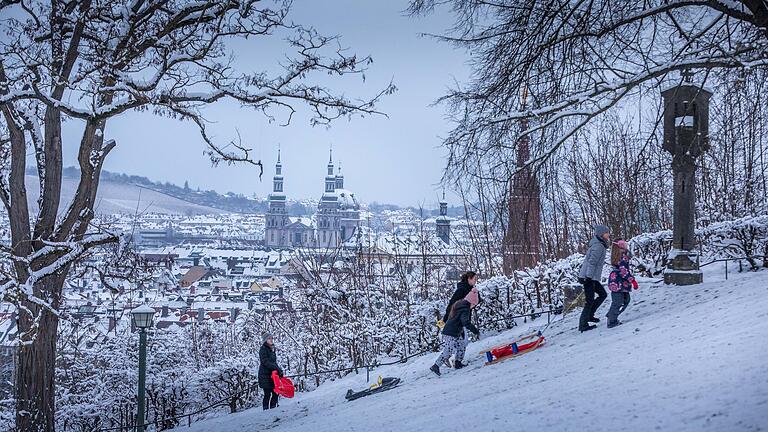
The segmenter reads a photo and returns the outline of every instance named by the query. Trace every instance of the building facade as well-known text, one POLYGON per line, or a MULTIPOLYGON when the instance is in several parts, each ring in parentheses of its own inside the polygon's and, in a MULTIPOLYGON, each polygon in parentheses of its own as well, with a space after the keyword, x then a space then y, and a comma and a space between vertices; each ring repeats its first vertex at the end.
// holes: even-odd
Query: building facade
POLYGON ((270 247, 286 247, 290 246, 290 237, 286 229, 290 222, 287 211, 286 202, 286 196, 284 192, 284 179, 282 173, 282 167, 280 155, 280 150, 278 150, 278 156, 275 168, 275 174, 273 178, 273 190, 269 197, 268 211, 265 217, 265 244, 270 247))
POLYGON ((286 197, 283 188, 284 181, 279 150, 273 183, 273 191, 269 196, 269 206, 265 220, 265 245, 274 248, 307 247, 334 249, 342 246, 344 242, 353 237, 359 228, 360 222, 360 205, 354 193, 344 188, 344 178, 340 168, 336 174, 332 152, 329 157, 324 184, 324 191, 319 202, 314 223, 309 219, 305 218, 290 217, 287 212, 286 197))

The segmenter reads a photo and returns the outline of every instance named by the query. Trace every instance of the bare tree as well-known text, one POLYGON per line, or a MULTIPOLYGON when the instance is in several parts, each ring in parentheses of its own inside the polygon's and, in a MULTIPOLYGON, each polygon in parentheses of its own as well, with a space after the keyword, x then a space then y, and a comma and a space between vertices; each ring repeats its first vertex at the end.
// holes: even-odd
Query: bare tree
POLYGON ((410 7, 412 14, 428 13, 438 6, 450 5, 458 20, 452 32, 435 37, 470 51, 474 75, 466 87, 455 89, 441 99, 451 107, 457 125, 445 141, 452 157, 450 169, 466 166, 465 159, 486 158, 496 164, 507 164, 518 133, 514 126, 522 119, 530 119, 530 126, 522 135, 545 129, 562 128, 547 144, 534 147, 528 164, 539 164, 595 117, 617 105, 623 99, 662 85, 671 72, 693 69, 719 70, 768 67, 768 4, 759 0, 728 1, 660 0, 639 2, 562 0, 543 2, 532 0, 412 0, 410 7), (534 102, 522 112, 517 105, 519 91, 526 85, 534 102))
POLYGON ((711 222, 726 220, 768 212, 768 167, 766 157, 768 150, 768 117, 766 98, 768 87, 768 70, 751 70, 747 71, 726 71, 720 80, 722 84, 715 89, 720 96, 712 107, 712 131, 710 132, 712 147, 701 160, 702 184, 699 196, 700 213, 711 222))
MULTIPOLYGON (((573 250, 567 234, 581 234, 583 224, 605 214, 605 209, 579 211, 568 203, 575 187, 561 188, 559 170, 571 170, 577 180, 584 174, 560 158, 551 163, 564 143, 575 145, 569 161, 597 155, 595 149, 584 148, 600 133, 590 126, 605 113, 623 113, 656 105, 644 95, 675 82, 676 72, 700 69, 706 85, 716 85, 728 75, 724 72, 768 70, 768 5, 764 1, 656 0, 642 2, 562 0, 543 2, 532 0, 412 0, 408 11, 413 14, 427 14, 438 8, 449 8, 456 17, 455 25, 445 34, 431 36, 467 51, 473 73, 468 83, 458 85, 438 101, 447 104, 456 126, 443 142, 449 153, 445 181, 460 188, 491 191, 501 189, 494 183, 506 183, 521 170, 534 168, 542 188, 542 241, 544 255, 561 256, 573 250), (515 164, 522 137, 530 137, 530 157, 522 164, 515 164), (521 108, 518 95, 527 88, 530 102, 521 108)), ((654 131, 644 131, 651 138, 644 142, 642 136, 628 146, 643 149, 632 156, 644 166, 655 162, 641 157, 659 155, 652 143, 654 131)), ((509 197, 497 193, 483 198, 502 208, 509 197)), ((621 220, 624 216, 615 215, 616 222, 635 224, 629 230, 636 233, 640 220, 621 220)), ((494 230, 508 232, 504 222, 492 224, 494 230)), ((592 187, 606 179, 586 178, 592 187)), ((653 199, 634 202, 646 207, 653 199)), ((622 213, 646 208, 622 209, 622 213)), ((580 190, 584 195, 596 192, 580 190)), ((749 154, 756 161, 760 155, 749 154)), ((592 163, 581 163, 583 169, 592 163)))
POLYGON ((1 0, 0 43, 0 197, 8 214, 12 240, 2 257, 13 263, 13 274, 1 281, 0 296, 17 304, 20 349, 16 385, 17 408, 16 427, 25 431, 54 431, 54 354, 63 283, 71 267, 92 247, 119 241, 116 235, 91 223, 103 162, 118 143, 106 138, 108 121, 129 111, 145 111, 190 122, 198 128, 212 162, 253 162, 248 145, 238 140, 225 144, 215 142, 206 128, 205 106, 232 99, 286 125, 298 109, 309 108, 312 124, 326 124, 339 117, 376 113, 375 104, 380 97, 395 90, 392 84, 366 100, 353 100, 336 94, 331 88, 312 82, 321 76, 360 74, 372 59, 353 55, 340 48, 337 39, 286 20, 292 3, 287 0, 207 0, 192 2, 173 0, 96 1, 90 0, 35 2, 1 0), (231 41, 268 37, 283 34, 294 53, 275 65, 264 64, 251 73, 238 70, 231 41), (61 202, 62 168, 62 122, 71 121, 83 126, 78 153, 80 177, 75 197, 65 209, 61 202), (39 212, 31 211, 27 203, 25 175, 28 148, 32 148, 40 185, 39 212))

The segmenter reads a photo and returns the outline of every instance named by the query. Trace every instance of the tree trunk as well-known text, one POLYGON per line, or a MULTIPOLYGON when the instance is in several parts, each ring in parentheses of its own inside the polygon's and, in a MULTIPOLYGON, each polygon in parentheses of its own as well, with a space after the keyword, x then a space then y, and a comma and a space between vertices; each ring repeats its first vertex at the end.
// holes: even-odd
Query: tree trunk
MULTIPOLYGON (((33 341, 28 345, 20 346, 16 374, 16 391, 17 397, 16 426, 19 431, 42 432, 51 432, 55 431, 54 420, 54 411, 55 391, 54 386, 55 350, 58 321, 58 317, 46 310, 41 312, 40 327, 33 341)), ((29 328, 31 324, 22 325, 19 318, 19 329, 29 328)), ((30 321, 28 317, 23 321, 30 321)), ((27 303, 27 308, 32 305, 27 303)))
MULTIPOLYGON (((18 360, 15 380, 17 405, 16 410, 16 430, 26 432, 55 432, 54 412, 55 396, 55 355, 59 318, 46 308, 25 300, 21 304, 34 314, 20 313, 17 322, 20 336, 30 331, 34 335, 32 340, 21 338, 24 344, 19 347, 18 360), (38 312, 40 317, 37 329, 33 331, 34 317, 38 312)), ((57 274, 41 281, 35 290, 38 297, 50 299, 53 307, 57 309, 64 278, 57 274), (40 295, 39 291, 53 295, 40 295)))

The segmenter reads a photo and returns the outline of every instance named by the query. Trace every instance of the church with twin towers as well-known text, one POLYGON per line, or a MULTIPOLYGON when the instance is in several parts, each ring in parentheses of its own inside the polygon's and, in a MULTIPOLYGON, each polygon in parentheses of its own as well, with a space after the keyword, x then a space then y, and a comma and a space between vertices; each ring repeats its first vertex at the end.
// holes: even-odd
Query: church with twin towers
POLYGON ((268 209, 265 224, 265 246, 277 248, 308 247, 331 249, 339 247, 357 233, 360 225, 360 206, 353 192, 344 188, 344 177, 339 166, 336 171, 333 161, 333 155, 331 149, 324 184, 324 191, 320 200, 314 221, 304 217, 292 217, 288 215, 284 187, 284 179, 279 149, 273 180, 273 190, 269 197, 268 209))

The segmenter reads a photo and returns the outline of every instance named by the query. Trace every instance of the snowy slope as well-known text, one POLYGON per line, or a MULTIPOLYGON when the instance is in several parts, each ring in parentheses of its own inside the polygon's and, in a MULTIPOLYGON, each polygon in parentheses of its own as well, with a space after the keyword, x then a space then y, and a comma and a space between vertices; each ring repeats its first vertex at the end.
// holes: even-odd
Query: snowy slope
MULTIPOLYGON (((99 214, 130 214, 150 212, 185 215, 206 214, 217 214, 226 213, 225 211, 198 205, 155 191, 133 185, 106 181, 102 181, 99 186, 95 208, 95 212, 99 214)), ((77 189, 78 181, 71 178, 62 178, 62 212, 71 202, 77 189)), ((28 199, 32 210, 36 211, 39 194, 39 183, 36 176, 27 176, 26 181, 28 192, 28 199)))
MULTIPOLYGON (((288 400, 281 400, 281 406, 269 413, 256 409, 194 423, 187 431, 253 431, 262 430, 327 432, 348 431, 500 431, 519 430, 554 431, 768 431, 768 272, 732 274, 726 283, 722 270, 708 268, 704 284, 690 287, 652 286, 648 279, 633 295, 633 302, 621 318, 625 324, 614 329, 605 329, 605 318, 597 330, 582 334, 576 333, 577 313, 570 314, 546 329, 547 345, 520 358, 485 367, 478 355, 479 350, 523 333, 523 327, 488 337, 469 346, 466 358, 472 362, 466 369, 444 373, 439 379, 426 370, 437 354, 416 358, 407 364, 382 368, 375 373, 404 378, 400 388, 347 403, 343 397, 347 388, 366 388, 365 375, 350 376, 288 400)), ((598 316, 606 314, 610 299, 599 309, 598 316)))

